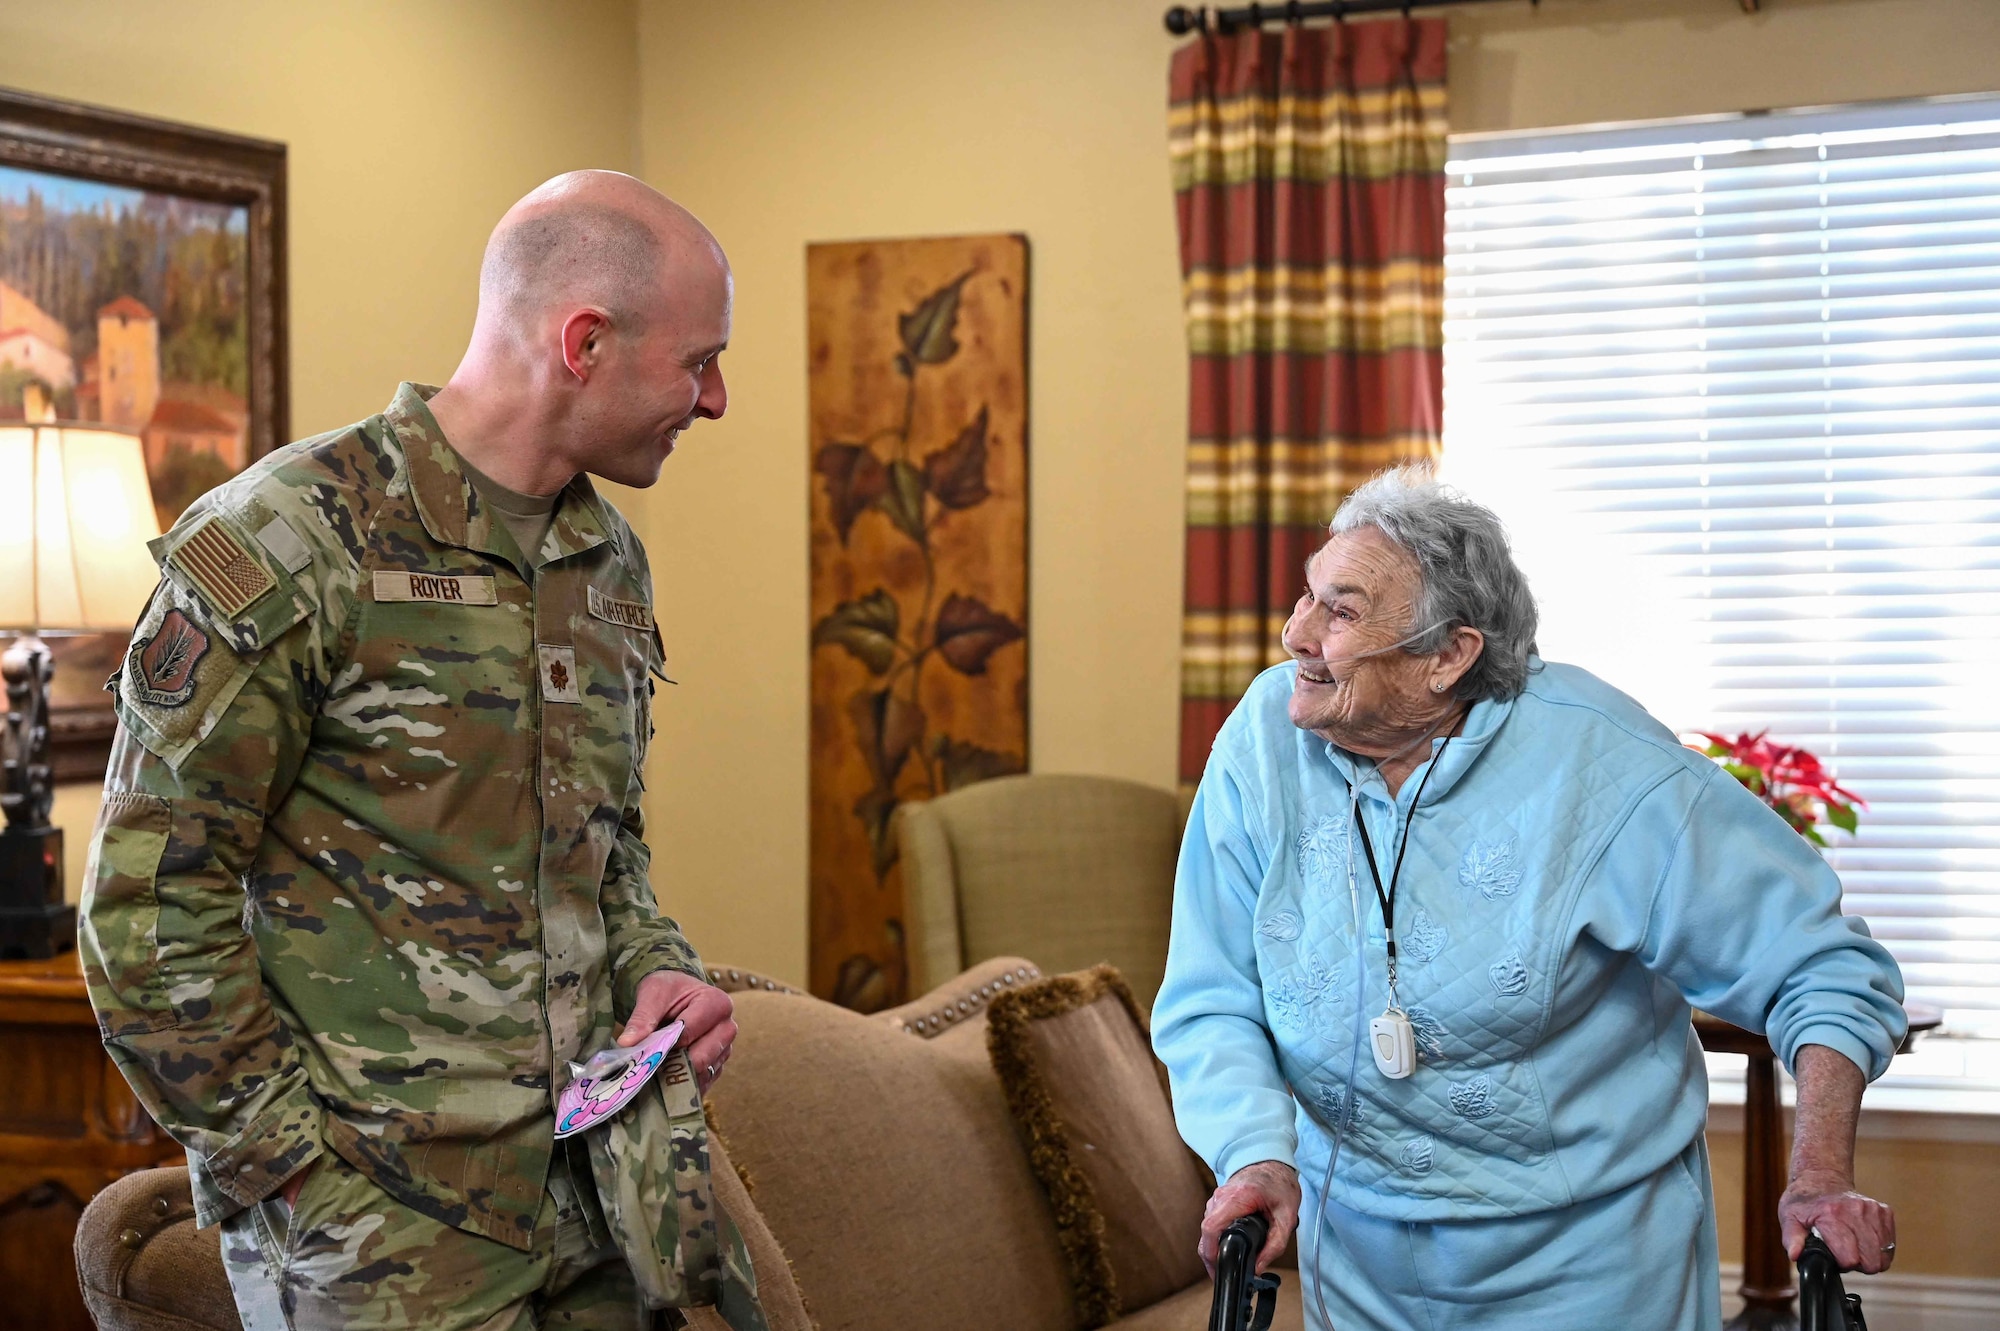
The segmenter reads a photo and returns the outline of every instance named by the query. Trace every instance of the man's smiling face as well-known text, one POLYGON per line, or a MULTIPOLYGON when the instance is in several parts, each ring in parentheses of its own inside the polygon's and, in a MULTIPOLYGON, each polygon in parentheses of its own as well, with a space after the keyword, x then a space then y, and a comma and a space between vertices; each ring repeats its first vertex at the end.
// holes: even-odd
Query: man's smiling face
POLYGON ((699 419, 720 419, 727 407, 727 391, 719 362, 730 338, 733 310, 733 279, 718 255, 712 264, 703 255, 685 261, 639 331, 615 335, 591 385, 589 453, 581 459, 583 471, 641 489, 653 484, 683 432, 699 419))
POLYGON ((1332 537, 1306 564, 1307 586, 1282 634, 1285 648, 1299 664, 1288 712, 1293 723, 1354 752, 1370 752, 1386 739, 1422 726, 1439 705, 1426 684, 1435 660, 1394 649, 1370 657, 1363 654, 1390 647, 1419 627, 1412 621, 1421 584, 1417 564, 1407 553, 1371 527, 1332 537))

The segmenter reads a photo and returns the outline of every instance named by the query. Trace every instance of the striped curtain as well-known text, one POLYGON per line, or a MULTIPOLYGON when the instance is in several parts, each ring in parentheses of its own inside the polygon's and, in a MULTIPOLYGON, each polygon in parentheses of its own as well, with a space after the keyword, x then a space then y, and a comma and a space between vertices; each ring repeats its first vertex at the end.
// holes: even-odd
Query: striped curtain
POLYGON ((1280 634, 1303 582, 1302 564, 1324 539, 1325 525, 1346 493, 1382 467, 1437 455, 1441 431, 1446 27, 1435 20, 1362 22, 1205 36, 1176 52, 1171 66, 1169 123, 1191 361, 1180 773, 1185 784, 1199 780, 1215 733, 1256 672, 1285 657, 1280 634))

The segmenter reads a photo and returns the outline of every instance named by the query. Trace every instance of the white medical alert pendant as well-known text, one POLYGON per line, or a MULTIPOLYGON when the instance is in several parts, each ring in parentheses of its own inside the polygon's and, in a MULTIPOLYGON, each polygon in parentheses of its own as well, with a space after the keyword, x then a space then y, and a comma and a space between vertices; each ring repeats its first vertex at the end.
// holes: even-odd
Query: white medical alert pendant
POLYGON ((1389 1079, 1406 1079, 1414 1073, 1416 1058, 1413 1026, 1407 1016, 1400 1008, 1393 1008, 1371 1021, 1369 1031, 1371 1050, 1378 1070, 1389 1079))

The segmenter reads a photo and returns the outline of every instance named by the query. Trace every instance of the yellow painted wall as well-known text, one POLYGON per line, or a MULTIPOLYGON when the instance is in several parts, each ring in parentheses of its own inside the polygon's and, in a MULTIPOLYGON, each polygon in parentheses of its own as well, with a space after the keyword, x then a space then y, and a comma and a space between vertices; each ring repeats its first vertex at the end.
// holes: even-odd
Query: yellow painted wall
POLYGON ((1987 0, 1764 0, 1760 14, 1746 17, 1734 0, 1546 0, 1538 14, 1524 4, 1477 6, 1453 13, 1450 52, 1450 119, 1455 132, 1488 131, 2000 90, 2000 7, 1987 0))
MULTIPOLYGON (((454 368, 471 324, 481 250, 490 227, 513 200, 550 175, 580 166, 635 168, 637 84, 632 0, 344 0, 338 6, 270 3, 266 0, 65 0, 0 4, 0 85, 285 142, 289 147, 292 425, 297 436, 327 429, 379 410, 402 378, 440 380, 454 368)), ((71 897, 76 893, 97 801, 88 787, 59 792, 56 816, 65 833, 71 897)))

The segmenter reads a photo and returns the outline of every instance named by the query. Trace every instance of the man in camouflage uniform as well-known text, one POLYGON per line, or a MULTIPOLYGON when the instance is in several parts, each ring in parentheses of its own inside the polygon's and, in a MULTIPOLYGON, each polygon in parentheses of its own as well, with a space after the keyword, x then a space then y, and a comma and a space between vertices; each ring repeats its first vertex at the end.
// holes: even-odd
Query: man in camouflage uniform
POLYGON ((225 1260, 246 1328, 640 1326, 651 1321, 604 1226, 585 1152, 553 1141, 553 1103, 576 1063, 614 1039, 630 1045, 675 1016, 704 1084, 726 1058, 735 1024, 677 925, 656 913, 639 811, 654 678, 664 678, 646 556, 636 536, 583 473, 650 486, 681 430, 727 406, 718 358, 730 332, 731 280, 719 247, 695 219, 631 177, 589 171, 554 179, 511 209, 488 244, 476 327, 465 360, 442 392, 403 384, 384 414, 280 450, 199 501, 154 548, 164 574, 113 687, 120 721, 84 904, 80 953, 107 1048, 149 1111, 188 1148, 198 1223, 223 1225, 225 1260))

